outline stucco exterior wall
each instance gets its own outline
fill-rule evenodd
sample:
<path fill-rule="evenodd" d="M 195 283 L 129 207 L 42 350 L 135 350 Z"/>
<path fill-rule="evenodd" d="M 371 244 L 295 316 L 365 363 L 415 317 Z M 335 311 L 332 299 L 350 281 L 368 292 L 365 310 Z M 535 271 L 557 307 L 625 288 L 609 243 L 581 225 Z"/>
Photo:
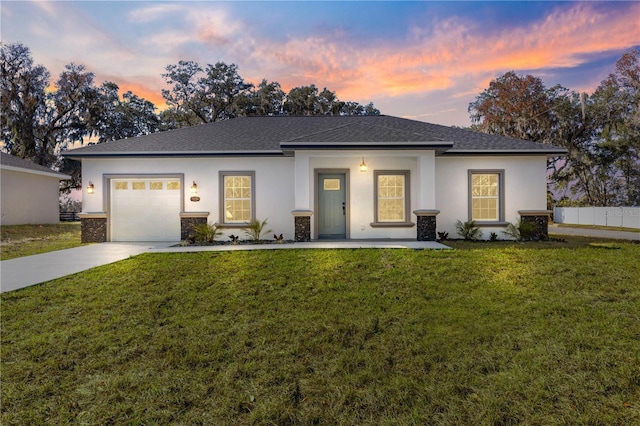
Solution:
<path fill-rule="evenodd" d="M 183 196 L 184 212 L 209 212 L 208 223 L 221 222 L 220 214 L 219 171 L 250 171 L 255 173 L 255 199 L 256 217 L 261 220 L 268 219 L 268 228 L 290 240 L 295 238 L 293 210 L 316 212 L 316 172 L 333 169 L 348 170 L 347 238 L 355 239 L 395 238 L 400 239 L 416 239 L 417 227 L 373 227 L 375 202 L 374 197 L 374 170 L 410 171 L 410 206 L 407 219 L 414 224 L 418 221 L 413 210 L 441 210 L 436 218 L 437 230 L 449 232 L 451 238 L 456 237 L 455 226 L 456 220 L 469 221 L 468 202 L 469 198 L 468 169 L 504 170 L 505 222 L 516 222 L 519 218 L 518 210 L 546 210 L 546 156 L 436 157 L 433 151 L 398 150 L 394 151 L 310 151 L 296 151 L 295 157 L 196 158 L 137 158 L 83 159 L 83 208 L 85 213 L 108 212 L 109 208 L 105 175 L 140 175 L 151 174 L 184 175 Z M 189 188 L 194 180 L 198 184 L 199 202 L 191 202 Z M 482 227 L 486 239 L 493 230 L 501 237 L 504 227 Z M 317 239 L 316 214 L 311 216 L 311 239 Z M 242 229 L 225 229 L 223 239 L 232 234 L 243 236 Z M 95 192 L 91 196 L 85 192 L 89 180 L 94 183 Z M 359 166 L 363 159 L 367 165 L 367 172 L 360 172 Z"/>
<path fill-rule="evenodd" d="M 37 224 L 53 224 L 59 222 L 59 178 L 55 177 L 20 172 L 2 169 L 0 178 L 1 182 L 0 192 L 1 216 L 0 221 L 2 225 Z"/>
<path fill-rule="evenodd" d="M 410 208 L 407 216 L 409 221 L 415 224 L 417 220 L 412 210 L 434 208 L 428 201 L 435 198 L 433 191 L 434 183 L 428 179 L 429 173 L 420 169 L 419 164 L 433 163 L 434 153 L 430 151 L 410 151 L 399 150 L 395 151 L 296 151 L 296 162 L 304 164 L 308 161 L 308 167 L 296 166 L 296 208 L 316 211 L 316 186 L 315 175 L 317 170 L 345 169 L 349 170 L 348 217 L 348 239 L 374 239 L 381 238 L 416 239 L 416 227 L 401 228 L 393 227 L 372 227 L 371 224 L 374 220 L 374 170 L 408 170 L 410 174 Z M 312 218 L 312 239 L 317 239 L 314 214 Z M 364 158 L 367 168 L 367 172 L 360 172 L 359 167 Z"/>
<path fill-rule="evenodd" d="M 440 210 L 437 220 L 437 232 L 448 232 L 451 238 L 457 238 L 455 224 L 457 220 L 464 222 L 469 220 L 469 205 L 468 170 L 504 170 L 505 221 L 515 223 L 521 218 L 517 210 L 546 210 L 546 196 L 547 192 L 546 177 L 546 156 L 499 156 L 491 157 L 472 156 L 468 157 L 436 157 L 436 208 Z M 491 232 L 495 232 L 500 239 L 505 238 L 501 232 L 505 227 L 492 227 L 482 226 L 483 238 L 488 239 Z"/>
<path fill-rule="evenodd" d="M 219 171 L 255 171 L 255 194 L 256 218 L 262 220 L 267 219 L 269 228 L 275 233 L 282 234 L 285 239 L 294 239 L 294 220 L 291 212 L 294 206 L 293 158 L 264 158 L 231 159 L 227 158 L 150 158 L 146 159 L 132 158 L 83 159 L 83 213 L 108 212 L 107 183 L 105 175 L 184 174 L 183 197 L 184 212 L 209 212 L 208 223 L 221 222 L 220 214 Z M 199 202 L 191 202 L 190 186 L 194 180 L 197 183 Z M 244 236 L 242 229 L 224 229 L 222 239 L 232 234 Z M 87 194 L 86 188 L 90 180 L 94 185 L 94 194 Z"/>

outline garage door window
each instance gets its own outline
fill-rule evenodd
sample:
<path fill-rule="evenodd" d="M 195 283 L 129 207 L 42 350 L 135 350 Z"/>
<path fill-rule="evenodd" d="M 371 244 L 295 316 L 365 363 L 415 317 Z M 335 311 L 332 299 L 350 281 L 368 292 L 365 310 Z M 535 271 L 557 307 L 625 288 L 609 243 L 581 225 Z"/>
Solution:
<path fill-rule="evenodd" d="M 128 182 L 115 182 L 115 190 L 128 190 Z"/>
<path fill-rule="evenodd" d="M 153 190 L 162 190 L 163 188 L 163 182 L 161 181 L 151 181 L 150 184 L 150 189 Z"/>
<path fill-rule="evenodd" d="M 146 188 L 146 182 L 142 181 L 133 181 L 132 184 L 132 189 L 135 190 L 145 190 Z"/>
<path fill-rule="evenodd" d="M 167 183 L 167 189 L 170 190 L 179 190 L 180 188 L 180 181 L 170 181 L 168 182 Z"/>

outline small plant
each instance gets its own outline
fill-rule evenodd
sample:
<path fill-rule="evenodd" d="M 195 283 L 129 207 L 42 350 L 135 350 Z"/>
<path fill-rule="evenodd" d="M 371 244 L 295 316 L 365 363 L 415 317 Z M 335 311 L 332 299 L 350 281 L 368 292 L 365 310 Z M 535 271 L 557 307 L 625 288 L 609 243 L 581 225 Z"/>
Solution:
<path fill-rule="evenodd" d="M 259 242 L 264 234 L 272 232 L 272 229 L 265 229 L 267 224 L 267 219 L 261 222 L 257 219 L 256 219 L 248 223 L 248 228 L 245 230 L 245 234 L 255 243 Z"/>
<path fill-rule="evenodd" d="M 194 241 L 199 242 L 211 243 L 215 242 L 216 238 L 220 236 L 221 232 L 219 228 L 213 224 L 205 223 L 201 223 L 194 226 Z"/>
<path fill-rule="evenodd" d="M 465 240 L 476 241 L 482 237 L 482 232 L 476 225 L 475 221 L 468 221 L 463 223 L 459 219 L 456 223 L 456 230 L 459 235 Z"/>
<path fill-rule="evenodd" d="M 445 241 L 448 239 L 449 235 L 449 233 L 447 232 L 437 232 L 438 236 L 437 242 L 438 241 Z"/>
<path fill-rule="evenodd" d="M 497 233 L 493 232 L 491 232 L 490 235 L 490 241 L 493 242 L 497 241 L 498 240 L 498 236 Z"/>
<path fill-rule="evenodd" d="M 518 241 L 529 241 L 535 239 L 536 235 L 536 227 L 533 223 L 520 220 L 515 224 L 509 223 L 505 231 L 502 231 L 502 233 Z"/>
<path fill-rule="evenodd" d="M 233 235 L 233 234 L 229 236 L 230 241 L 231 239 L 231 244 L 233 245 L 237 245 L 239 240 L 239 236 Z"/>
<path fill-rule="evenodd" d="M 274 234 L 274 238 L 275 242 L 279 244 L 283 243 L 283 234 L 277 235 L 278 234 Z"/>

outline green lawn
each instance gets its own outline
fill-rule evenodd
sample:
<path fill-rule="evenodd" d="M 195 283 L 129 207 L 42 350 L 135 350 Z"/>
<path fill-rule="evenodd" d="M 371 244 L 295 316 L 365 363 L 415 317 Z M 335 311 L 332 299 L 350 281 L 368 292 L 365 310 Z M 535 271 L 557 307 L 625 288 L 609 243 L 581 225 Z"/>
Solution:
<path fill-rule="evenodd" d="M 148 254 L 1 296 L 2 424 L 258 424 L 385 425 L 408 424 L 476 425 L 543 424 L 640 424 L 640 244 L 616 243 L 617 250 L 596 246 L 538 248 L 537 244 L 507 245 L 479 243 L 480 249 L 436 251 L 392 250 L 302 250 L 176 254 Z"/>
<path fill-rule="evenodd" d="M 65 223 L 44 225 L 26 225 L 4 226 L 0 226 L 0 260 L 4 260 L 75 247 L 81 246 L 80 227 L 80 222 L 69 222 Z"/>

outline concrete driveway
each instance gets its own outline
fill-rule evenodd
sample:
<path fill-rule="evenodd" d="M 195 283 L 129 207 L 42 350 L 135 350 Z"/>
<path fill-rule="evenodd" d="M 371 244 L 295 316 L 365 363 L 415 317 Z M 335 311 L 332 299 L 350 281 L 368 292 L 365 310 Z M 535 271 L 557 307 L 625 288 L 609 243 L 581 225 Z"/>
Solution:
<path fill-rule="evenodd" d="M 167 247 L 173 243 L 147 243 L 106 243 L 96 244 L 13 259 L 0 262 L 0 292 L 6 292 L 26 287 L 86 270 L 98 266 L 115 262 L 150 250 Z"/>

